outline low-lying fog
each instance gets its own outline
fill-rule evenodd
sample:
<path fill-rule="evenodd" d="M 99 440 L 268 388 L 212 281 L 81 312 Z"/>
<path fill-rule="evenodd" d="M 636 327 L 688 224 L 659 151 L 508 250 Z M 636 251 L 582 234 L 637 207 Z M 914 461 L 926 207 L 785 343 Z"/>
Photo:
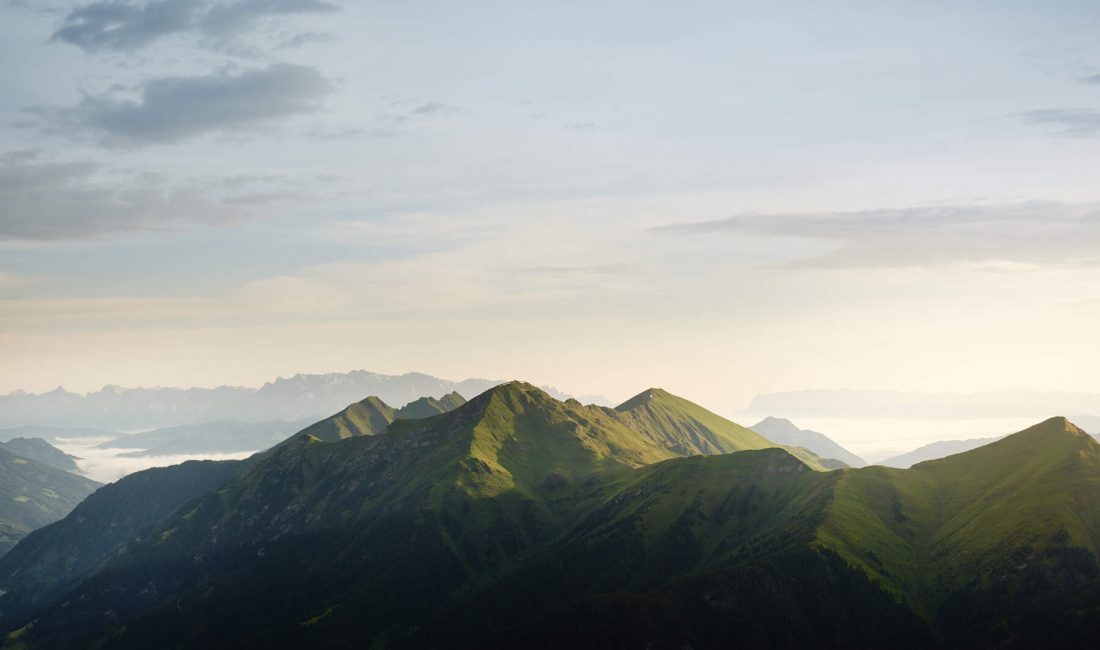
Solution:
<path fill-rule="evenodd" d="M 116 456 L 120 454 L 142 450 L 130 448 L 101 448 L 97 446 L 113 439 L 109 437 L 100 438 L 59 438 L 53 445 L 66 453 L 78 457 L 77 464 L 81 472 L 89 478 L 104 483 L 110 483 L 128 474 L 153 467 L 161 467 L 181 463 L 188 460 L 220 460 L 243 459 L 260 450 L 231 453 L 222 453 L 157 456 L 133 458 Z"/>

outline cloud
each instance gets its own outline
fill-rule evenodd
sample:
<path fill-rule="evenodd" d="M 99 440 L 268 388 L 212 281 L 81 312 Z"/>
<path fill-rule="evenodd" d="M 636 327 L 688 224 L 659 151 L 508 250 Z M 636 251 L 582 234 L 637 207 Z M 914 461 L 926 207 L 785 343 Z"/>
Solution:
<path fill-rule="evenodd" d="M 0 156 L 0 240 L 46 241 L 94 239 L 121 232 L 167 228 L 189 223 L 216 225 L 245 219 L 257 212 L 255 205 L 262 205 L 265 215 L 273 204 L 304 200 L 302 196 L 274 195 L 271 191 L 289 185 L 286 179 L 259 179 L 249 182 L 241 180 L 219 183 L 217 179 L 193 179 L 171 180 L 154 174 L 127 172 L 84 161 L 56 162 L 25 153 Z M 263 201 L 248 200 L 258 195 Z"/>
<path fill-rule="evenodd" d="M 631 270 L 631 266 L 619 263 L 620 264 L 607 264 L 580 266 L 548 266 L 528 267 L 524 270 L 529 273 L 543 275 L 569 277 L 588 276 L 615 275 Z"/>
<path fill-rule="evenodd" d="M 1079 137 L 1089 137 L 1100 135 L 1100 111 L 1082 108 L 1073 109 L 1065 108 L 1030 110 L 1019 115 L 1029 124 L 1044 125 L 1050 125 L 1060 127 L 1059 135 Z"/>
<path fill-rule="evenodd" d="M 334 35 L 322 32 L 310 31 L 297 34 L 279 44 L 276 49 L 298 49 L 307 45 L 315 43 L 320 43 L 333 42 L 337 40 Z"/>
<path fill-rule="evenodd" d="M 266 68 L 249 70 L 235 74 L 223 71 L 204 76 L 170 77 L 151 80 L 138 86 L 139 98 L 118 98 L 116 93 L 86 96 L 77 106 L 69 109 L 40 109 L 39 113 L 63 131 L 91 134 L 111 146 L 137 146 L 172 142 L 208 133 L 254 128 L 296 115 L 312 112 L 332 89 L 328 80 L 315 68 L 289 64 L 275 64 Z"/>
<path fill-rule="evenodd" d="M 440 102 L 428 102 L 420 105 L 410 111 L 408 115 L 415 116 L 427 117 L 436 116 L 447 116 L 459 113 L 460 109 L 452 105 Z"/>
<path fill-rule="evenodd" d="M 1100 204 L 1030 203 L 991 205 L 973 204 L 841 212 L 778 214 L 746 214 L 718 220 L 660 226 L 652 231 L 667 235 L 712 235 L 720 233 L 817 241 L 816 252 L 790 262 L 791 266 L 843 268 L 878 268 L 958 265 L 989 270 L 1015 270 L 1053 266 L 1100 266 Z"/>
<path fill-rule="evenodd" d="M 1093 84 L 1100 84 L 1100 73 L 1093 74 L 1082 78 L 1082 82 Z"/>
<path fill-rule="evenodd" d="M 186 33 L 197 35 L 209 45 L 223 45 L 235 37 L 252 30 L 263 20 L 288 15 L 336 13 L 340 9 L 335 5 L 317 0 L 239 0 L 235 2 L 210 2 L 203 0 L 157 0 L 142 3 L 117 0 L 106 0 L 76 7 L 65 16 L 62 26 L 54 32 L 52 39 L 74 45 L 88 52 L 137 50 L 168 36 Z"/>

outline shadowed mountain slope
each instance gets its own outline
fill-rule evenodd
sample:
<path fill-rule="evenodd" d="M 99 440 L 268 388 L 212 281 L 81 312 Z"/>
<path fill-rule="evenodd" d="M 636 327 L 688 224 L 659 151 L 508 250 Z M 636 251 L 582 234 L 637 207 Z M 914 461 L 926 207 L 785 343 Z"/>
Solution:
<path fill-rule="evenodd" d="M 169 516 L 190 499 L 219 487 L 247 466 L 243 461 L 189 461 L 181 464 L 134 473 L 101 488 L 77 505 L 68 516 L 54 524 L 31 532 L 18 546 L 0 560 L 0 612 L 9 617 L 31 610 L 41 602 L 58 595 L 81 578 L 103 566 L 126 544 L 139 538 L 143 530 Z"/>
<path fill-rule="evenodd" d="M 4 448 L 0 448 L 0 554 L 6 553 L 21 539 L 33 530 L 54 522 L 65 516 L 82 500 L 98 488 L 101 484 L 40 462 L 21 457 Z"/>

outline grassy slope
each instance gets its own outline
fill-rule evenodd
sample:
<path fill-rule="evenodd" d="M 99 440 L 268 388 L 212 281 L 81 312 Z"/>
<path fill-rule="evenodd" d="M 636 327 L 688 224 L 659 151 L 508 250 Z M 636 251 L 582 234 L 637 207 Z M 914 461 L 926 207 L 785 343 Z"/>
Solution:
<path fill-rule="evenodd" d="M 304 429 L 295 435 L 312 437 L 322 441 L 333 442 L 353 437 L 382 434 L 395 418 L 395 410 L 376 397 L 371 396 L 347 407 L 341 411 Z"/>
<path fill-rule="evenodd" d="M 649 647 L 776 646 L 781 647 L 886 645 L 907 647 L 929 640 L 927 627 L 874 584 L 836 558 L 809 549 L 840 474 L 815 472 L 784 450 L 771 448 L 727 455 L 674 459 L 609 477 L 592 490 L 595 500 L 577 522 L 545 549 L 499 581 L 449 603 L 429 621 L 389 640 L 397 647 L 445 647 L 464 644 L 481 647 Z"/>
<path fill-rule="evenodd" d="M 653 388 L 643 392 L 612 410 L 617 417 L 630 428 L 648 437 L 658 444 L 671 450 L 679 456 L 721 454 L 739 451 L 777 447 L 785 449 L 816 470 L 826 470 L 844 467 L 843 463 L 829 459 L 823 459 L 806 449 L 779 445 L 751 430 L 719 416 L 698 405 L 660 389 Z"/>
<path fill-rule="evenodd" d="M 0 442 L 0 446 L 23 458 L 33 460 L 61 470 L 75 473 L 79 470 L 74 457 L 69 455 L 40 438 L 14 438 L 6 442 Z"/>
<path fill-rule="evenodd" d="M 380 398 L 372 396 L 349 406 L 343 410 L 302 430 L 295 436 L 308 436 L 326 442 L 334 442 L 353 437 L 378 435 L 386 432 L 391 424 L 397 420 L 429 418 L 455 409 L 466 402 L 458 393 L 453 392 L 439 399 L 424 397 L 414 401 L 399 409 L 395 409 L 384 403 Z"/>
<path fill-rule="evenodd" d="M 1082 547 L 1095 556 L 1100 532 L 1100 445 L 1063 418 L 1055 418 L 981 448 L 942 459 L 916 464 L 910 471 L 876 467 L 845 471 L 827 519 L 817 537 L 823 546 L 834 549 L 906 597 L 917 610 L 931 616 L 948 595 L 974 577 L 1005 569 L 1005 561 L 1021 548 L 1042 551 L 1054 543 Z"/>
<path fill-rule="evenodd" d="M 64 519 L 34 531 L 0 561 L 0 625 L 7 624 L 106 563 L 128 542 L 148 527 L 167 517 L 183 504 L 198 495 L 219 487 L 242 470 L 246 463 L 241 461 L 189 461 L 181 464 L 134 473 L 101 488 L 80 503 Z"/>
<path fill-rule="evenodd" d="M 137 616 L 117 643 L 202 642 L 209 637 L 255 642 L 365 639 L 417 645 L 433 628 L 409 631 L 444 602 L 436 629 L 449 629 L 472 611 L 466 630 L 500 646 L 537 632 L 567 644 L 604 625 L 597 619 L 555 638 L 552 631 L 597 611 L 616 621 L 641 616 L 639 644 L 662 638 L 692 638 L 703 645 L 732 634 L 749 642 L 780 628 L 791 646 L 834 633 L 852 646 L 881 644 L 892 625 L 926 641 L 928 628 L 881 591 L 880 584 L 935 625 L 939 605 L 973 587 L 974 576 L 996 575 L 1031 550 L 1075 545 L 1096 553 L 1098 445 L 1063 420 L 1052 420 L 980 450 L 900 471 L 881 467 L 818 473 L 761 437 L 679 398 L 653 389 L 614 410 L 556 401 L 533 386 L 516 382 L 490 390 L 453 412 L 422 420 L 396 421 L 384 436 L 356 437 L 332 445 L 304 436 L 271 452 L 230 484 L 193 502 L 127 551 L 126 561 L 86 581 L 64 608 L 49 610 L 26 638 L 47 645 L 84 630 L 95 636 L 115 627 L 98 613 L 108 605 L 118 621 Z M 755 446 L 758 450 L 724 456 L 675 458 L 682 454 Z M 675 604 L 681 596 L 698 606 L 701 618 Z"/>
<path fill-rule="evenodd" d="M 5 553 L 13 547 L 18 540 L 33 530 L 54 522 L 65 516 L 82 500 L 98 488 L 101 484 L 33 460 L 26 459 L 0 447 L 0 554 Z"/>

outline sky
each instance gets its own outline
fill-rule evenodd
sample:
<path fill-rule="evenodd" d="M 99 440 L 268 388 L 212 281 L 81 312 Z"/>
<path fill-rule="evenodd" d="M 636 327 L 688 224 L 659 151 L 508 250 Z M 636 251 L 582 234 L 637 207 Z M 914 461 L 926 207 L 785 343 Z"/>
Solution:
<path fill-rule="evenodd" d="M 338 0 L 0 0 L 0 391 L 94 390 L 105 384 L 178 386 L 257 385 L 276 376 L 366 368 L 375 372 L 520 379 L 618 399 L 658 385 L 711 407 L 742 408 L 757 393 L 822 388 L 963 392 L 1012 389 L 1098 391 L 1100 299 L 1100 5 L 1092 1 L 752 2 L 345 2 Z"/>

